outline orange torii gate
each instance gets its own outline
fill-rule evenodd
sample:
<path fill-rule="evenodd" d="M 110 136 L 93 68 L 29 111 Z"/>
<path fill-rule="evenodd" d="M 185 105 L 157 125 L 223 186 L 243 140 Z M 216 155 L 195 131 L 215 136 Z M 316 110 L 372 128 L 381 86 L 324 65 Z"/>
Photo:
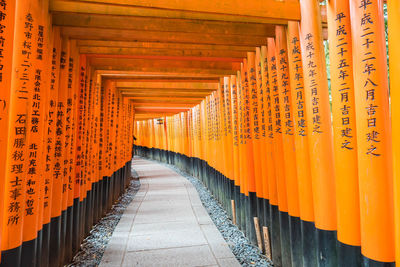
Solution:
<path fill-rule="evenodd" d="M 388 82 L 384 27 L 384 0 L 328 0 L 326 6 L 315 0 L 183 1 L 164 1 L 146 0 L 135 3 L 124 0 L 61 1 L 57 0 L 1 0 L 0 5 L 0 235 L 1 252 L 0 266 L 61 266 L 69 262 L 92 227 L 112 206 L 129 182 L 133 146 L 137 154 L 174 165 L 200 179 L 209 189 L 253 244 L 257 245 L 278 266 L 394 266 L 400 262 L 400 203 L 398 102 L 399 72 L 398 32 L 400 28 L 398 0 L 387 0 L 389 31 L 389 62 L 390 84 Z M 324 39 L 329 39 L 330 85 L 325 60 Z"/>
<path fill-rule="evenodd" d="M 277 266 L 370 266 L 395 266 L 395 244 L 399 243 L 394 231 L 398 221 L 394 215 L 398 183 L 391 174 L 392 166 L 397 166 L 396 158 L 391 160 L 391 134 L 388 104 L 388 88 L 386 84 L 385 63 L 386 56 L 383 52 L 383 1 L 351 1 L 333 0 L 328 2 L 327 13 L 331 76 L 329 91 L 325 63 L 325 56 L 322 40 L 323 34 L 317 1 L 303 0 L 299 3 L 303 14 L 301 22 L 290 22 L 287 27 L 277 26 L 275 38 L 270 38 L 264 47 L 253 49 L 244 60 L 235 86 L 231 88 L 231 96 L 238 95 L 237 100 L 231 106 L 233 137 L 228 145 L 226 138 L 221 146 L 218 138 L 220 130 L 219 115 L 224 120 L 227 112 L 214 107 L 220 100 L 221 95 L 213 93 L 199 107 L 205 106 L 207 111 L 199 116 L 205 116 L 206 128 L 200 128 L 200 135 L 206 135 L 204 148 L 209 156 L 201 158 L 182 155 L 182 151 L 164 151 L 165 156 L 162 160 L 172 164 L 179 158 L 191 158 L 198 163 L 182 167 L 203 180 L 223 206 L 228 210 L 235 208 L 235 220 L 253 242 L 253 231 L 258 231 L 247 217 L 258 217 L 270 235 L 273 262 Z M 397 37 L 393 32 L 397 28 L 398 5 L 388 2 L 393 17 L 392 32 L 388 42 L 393 46 Z M 229 145 L 233 146 L 233 161 L 228 156 L 226 165 L 220 164 L 215 156 L 216 151 L 225 151 Z M 258 200 L 266 198 L 267 202 L 262 201 L 252 202 L 248 196 L 255 189 Z M 147 148 L 138 142 L 137 151 L 141 156 Z M 181 138 L 192 138 L 182 132 L 179 139 L 171 142 L 184 142 Z M 224 76 L 224 88 L 229 80 L 233 81 L 235 76 Z M 253 213 L 251 203 L 264 206 Z M 233 163 L 231 177 L 227 177 L 229 162 Z M 259 137 L 261 127 L 265 127 L 265 139 Z M 168 120 L 170 130 L 176 129 L 174 121 Z M 251 140 L 251 144 L 257 144 L 250 151 L 246 140 Z M 262 84 L 266 93 L 255 93 Z M 396 114 L 392 103 L 392 126 Z M 265 191 L 263 184 L 268 184 L 268 195 Z M 391 68 L 398 69 L 394 59 Z M 397 87 L 396 77 L 390 81 Z M 379 170 L 379 177 L 370 173 Z M 220 195 L 219 191 L 235 193 Z M 258 75 L 265 79 L 258 83 Z M 235 206 L 225 199 L 234 200 Z M 262 166 L 267 167 L 263 174 Z M 220 174 L 226 182 L 220 180 Z M 300 219 L 297 227 L 296 218 Z M 230 178 L 236 182 L 229 183 Z"/>

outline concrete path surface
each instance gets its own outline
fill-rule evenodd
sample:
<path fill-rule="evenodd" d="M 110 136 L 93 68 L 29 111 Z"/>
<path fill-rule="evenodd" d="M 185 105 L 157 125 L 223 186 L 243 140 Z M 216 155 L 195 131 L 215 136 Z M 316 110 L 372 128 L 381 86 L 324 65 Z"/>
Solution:
<path fill-rule="evenodd" d="M 157 163 L 141 159 L 134 159 L 133 166 L 140 178 L 141 187 L 131 204 L 127 208 L 116 228 L 102 258 L 101 267 L 110 266 L 225 266 L 234 267 L 240 265 L 230 250 L 227 244 L 202 205 L 197 192 L 190 182 L 180 175 L 168 168 Z"/>

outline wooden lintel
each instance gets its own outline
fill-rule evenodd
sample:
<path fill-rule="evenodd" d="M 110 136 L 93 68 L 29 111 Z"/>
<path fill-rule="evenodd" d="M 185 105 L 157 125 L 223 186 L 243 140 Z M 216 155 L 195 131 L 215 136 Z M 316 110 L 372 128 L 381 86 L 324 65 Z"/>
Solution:
<path fill-rule="evenodd" d="M 53 12 L 53 24 L 60 26 L 89 27 L 103 29 L 113 29 L 136 30 L 141 31 L 144 29 L 148 31 L 173 32 L 196 33 L 206 33 L 216 35 L 235 35 L 258 36 L 269 36 L 273 31 L 274 24 L 251 23 L 199 20 L 158 17 L 124 16 L 97 14 L 90 14 L 70 12 Z"/>
<path fill-rule="evenodd" d="M 157 107 L 134 107 L 135 109 L 135 113 L 162 113 L 164 112 L 177 113 L 188 110 L 190 108 L 184 107 L 161 107 L 163 108 Z"/>
<path fill-rule="evenodd" d="M 195 89 L 200 90 L 204 89 L 208 90 L 213 89 L 218 89 L 218 83 L 208 83 L 180 82 L 132 82 L 118 81 L 115 83 L 116 87 L 125 88 L 136 88 L 143 89 L 147 88 L 152 89 Z"/>
<path fill-rule="evenodd" d="M 151 82 L 158 82 L 167 83 L 171 82 L 182 83 L 217 83 L 219 82 L 219 78 L 206 77 L 170 77 L 166 76 L 166 77 L 161 76 L 155 77 L 151 77 L 141 76 L 128 78 L 120 77 L 116 76 L 118 77 L 102 77 L 105 79 L 109 80 L 113 82 L 140 82 L 144 83 Z"/>
<path fill-rule="evenodd" d="M 155 69 L 151 70 L 147 69 L 146 71 L 137 69 L 135 70 L 117 70 L 96 68 L 96 71 L 104 78 L 113 78 L 111 79 L 122 78 L 124 79 L 129 78 L 134 78 L 138 77 L 145 78 L 143 77 L 150 78 L 168 77 L 175 78 L 210 78 L 219 79 L 222 75 L 219 73 L 214 71 L 204 72 L 203 70 L 195 69 L 191 70 L 183 69 L 175 69 L 171 70 L 171 69 L 166 70 L 162 69 Z M 236 75 L 236 72 L 232 73 Z M 229 73 L 225 75 L 230 75 Z"/>
<path fill-rule="evenodd" d="M 198 61 L 176 60 L 166 60 L 144 59 L 138 59 L 116 58 L 102 58 L 94 57 L 92 58 L 88 58 L 88 62 L 94 67 L 99 66 L 105 66 L 129 68 L 165 68 L 169 69 L 182 68 L 207 69 L 234 70 L 240 69 L 240 62 L 231 62 L 209 61 Z"/>
<path fill-rule="evenodd" d="M 206 96 L 210 94 L 216 90 L 201 90 L 201 91 L 193 89 L 183 90 L 175 90 L 165 89 L 155 90 L 149 89 L 129 90 L 125 90 L 117 89 L 125 96 L 142 96 L 140 95 L 147 96 L 168 96 L 172 95 L 177 96 L 195 96 L 202 97 Z"/>
<path fill-rule="evenodd" d="M 132 101 L 135 105 L 140 104 L 148 104 L 154 106 L 154 105 L 163 104 L 177 104 L 194 105 L 201 102 L 203 99 L 188 100 L 186 99 L 181 100 L 179 99 L 172 99 L 164 98 L 161 100 L 150 100 L 152 99 L 146 100 L 132 100 Z M 129 96 L 125 98 L 130 98 Z"/>
<path fill-rule="evenodd" d="M 176 103 L 184 102 L 184 103 L 188 102 L 197 101 L 201 101 L 205 98 L 204 97 L 190 96 L 178 96 L 174 95 L 168 96 L 127 96 L 125 95 L 123 96 L 131 100 L 138 101 L 142 101 L 144 102 L 149 100 L 152 101 L 170 101 Z"/>
<path fill-rule="evenodd" d="M 234 1 L 224 0 L 217 1 L 213 0 L 194 1 L 190 0 L 175 1 L 163 0 L 153 1 L 143 0 L 139 1 L 123 0 L 84 0 L 80 1 L 62 0 L 52 0 L 50 3 L 50 11 L 56 11 L 101 14 L 152 17 L 160 17 L 184 19 L 195 19 L 225 21 L 248 22 L 261 23 L 284 24 L 289 20 L 300 20 L 300 9 L 298 0 L 284 0 L 280 1 L 272 0 L 251 0 L 247 1 L 235 0 Z"/>
<path fill-rule="evenodd" d="M 191 108 L 197 105 L 199 103 L 167 103 L 163 102 L 145 103 L 139 103 L 135 101 L 133 101 L 133 104 L 135 108 L 144 107 L 154 107 L 162 109 L 163 108 L 185 108 Z"/>
<path fill-rule="evenodd" d="M 245 52 L 254 50 L 253 46 L 224 45 L 195 44 L 176 43 L 166 42 L 149 42 L 127 41 L 113 41 L 109 40 L 105 41 L 101 40 L 77 40 L 77 46 L 84 47 L 103 47 L 126 48 L 133 48 L 158 49 L 164 49 L 187 50 L 219 50 L 236 51 L 240 51 Z"/>
<path fill-rule="evenodd" d="M 226 35 L 213 35 L 206 33 L 193 33 L 171 32 L 152 31 L 140 30 L 131 30 L 109 29 L 89 28 L 65 26 L 61 26 L 61 31 L 62 35 L 73 39 L 88 40 L 103 40 L 126 41 L 157 42 L 185 43 L 192 44 L 209 44 L 232 45 L 257 46 L 265 45 L 266 43 L 267 37 L 274 37 L 274 31 L 265 36 Z"/>
<path fill-rule="evenodd" d="M 150 73 L 154 75 L 164 75 L 169 72 L 175 76 L 187 76 L 198 75 L 199 77 L 203 76 L 207 76 L 214 75 L 215 77 L 219 77 L 227 75 L 236 75 L 237 70 L 216 69 L 184 68 L 180 68 L 164 67 L 165 68 L 148 67 L 134 66 L 116 65 L 116 66 L 104 64 L 105 65 L 101 65 L 93 66 L 93 69 L 99 71 L 103 76 L 110 75 L 114 75 L 116 74 L 111 74 L 116 72 L 121 73 L 125 72 L 126 73 L 142 73 L 140 74 Z M 130 77 L 130 74 L 120 74 L 121 76 Z"/>
<path fill-rule="evenodd" d="M 111 55 L 130 56 L 131 58 L 136 57 L 136 58 L 155 57 L 167 56 L 168 57 L 190 58 L 194 57 L 201 58 L 222 58 L 226 61 L 230 58 L 231 61 L 235 61 L 240 60 L 246 57 L 246 51 L 213 50 L 195 50 L 173 49 L 159 49 L 137 48 L 110 47 L 101 47 L 81 46 L 78 51 L 82 54 L 88 54 L 89 56 L 93 54 Z M 253 49 L 248 51 L 255 50 Z"/>
<path fill-rule="evenodd" d="M 230 62 L 235 63 L 242 62 L 243 58 L 218 57 L 212 57 L 190 56 L 179 56 L 157 55 L 146 55 L 124 54 L 106 54 L 97 53 L 93 54 L 87 54 L 87 57 L 90 61 L 92 58 L 101 59 L 116 59 L 131 60 L 129 59 L 136 60 L 157 60 L 188 61 L 192 61 L 190 62 L 196 61 L 219 62 Z"/>

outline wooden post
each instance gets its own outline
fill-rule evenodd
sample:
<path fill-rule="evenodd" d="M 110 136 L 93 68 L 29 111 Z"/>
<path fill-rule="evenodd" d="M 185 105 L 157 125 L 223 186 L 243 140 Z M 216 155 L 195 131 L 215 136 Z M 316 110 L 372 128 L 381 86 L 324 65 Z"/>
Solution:
<path fill-rule="evenodd" d="M 245 134 L 244 129 L 245 120 L 244 117 L 245 110 L 244 106 L 244 91 L 243 87 L 244 81 L 244 68 L 242 63 L 241 70 L 238 74 L 237 81 L 237 96 L 238 98 L 237 103 L 238 109 L 239 131 L 239 149 L 240 183 L 240 191 L 241 195 L 240 200 L 241 198 L 240 205 L 240 220 L 241 228 L 244 232 L 248 229 L 246 222 L 246 196 L 248 195 L 247 186 L 247 165 L 245 164 L 246 156 L 246 141 L 244 137 Z"/>
<path fill-rule="evenodd" d="M 331 0 L 327 6 L 328 16 L 328 27 L 331 82 L 332 108 L 336 184 L 337 222 L 337 238 L 339 242 L 338 249 L 338 264 L 361 265 L 360 215 L 358 181 L 357 142 L 355 107 L 354 96 L 353 71 L 351 26 L 349 2 L 344 0 Z"/>
<path fill-rule="evenodd" d="M 400 166 L 399 162 L 400 156 L 400 126 L 398 122 L 400 121 L 400 110 L 399 106 L 400 94 L 398 88 L 400 88 L 400 78 L 397 73 L 400 73 L 400 51 L 398 47 L 400 40 L 398 33 L 400 29 L 400 1 L 390 0 L 387 2 L 388 6 L 388 19 L 389 41 L 389 64 L 390 84 L 391 92 L 390 90 L 391 102 L 392 136 L 393 159 L 394 173 L 394 204 L 395 226 L 395 238 L 396 260 L 398 266 L 400 263 Z"/>
<path fill-rule="evenodd" d="M 23 234 L 23 220 L 25 209 L 26 184 L 27 182 L 26 176 L 28 168 L 28 145 L 27 141 L 28 133 L 28 108 L 33 94 L 34 74 L 35 64 L 33 46 L 36 46 L 34 38 L 34 30 L 37 26 L 38 17 L 37 12 L 38 5 L 37 1 L 18 1 L 15 8 L 15 15 L 14 48 L 12 52 L 12 66 L 9 109 L 9 118 L 8 129 L 7 156 L 5 168 L 4 189 L 4 212 L 1 244 L 2 254 L 2 261 L 15 266 L 19 266 L 21 261 L 21 249 Z M 32 46 L 25 47 L 24 42 L 32 43 Z"/>
<path fill-rule="evenodd" d="M 263 189 L 262 182 L 262 166 L 263 160 L 262 153 L 265 151 L 261 151 L 261 133 L 258 99 L 257 82 L 256 75 L 256 71 L 255 52 L 247 52 L 247 62 L 248 66 L 247 70 L 248 76 L 247 80 L 248 85 L 249 97 L 249 106 L 250 124 L 252 139 L 252 146 L 254 166 L 253 165 L 254 170 L 255 188 L 254 204 L 256 209 L 256 214 L 251 217 L 258 217 L 262 216 L 263 209 L 262 206 Z"/>
<path fill-rule="evenodd" d="M 238 221 L 239 215 L 237 219 L 236 214 L 237 214 L 236 209 L 240 204 L 240 168 L 239 141 L 240 143 L 239 136 L 239 113 L 238 100 L 237 93 L 238 95 L 237 84 L 237 78 L 234 74 L 230 77 L 231 103 L 231 118 L 232 132 L 233 168 L 234 190 L 234 199 L 236 202 L 235 211 L 235 222 L 240 224 L 241 223 L 236 221 Z M 240 207 L 239 209 L 239 213 L 240 215 Z"/>
<path fill-rule="evenodd" d="M 259 147 L 260 146 L 261 168 L 261 179 L 262 193 L 261 198 L 263 211 L 262 212 L 263 216 L 261 222 L 262 222 L 262 226 L 269 225 L 269 199 L 268 176 L 268 171 L 267 164 L 265 160 L 267 152 L 267 144 L 268 140 L 267 135 L 267 113 L 266 107 L 267 101 L 266 101 L 263 83 L 263 77 L 262 72 L 263 64 L 261 56 L 261 50 L 258 46 L 256 49 L 255 62 L 256 86 L 257 90 L 258 104 L 257 108 L 258 110 L 259 125 L 260 137 Z"/>
<path fill-rule="evenodd" d="M 236 224 L 236 213 L 235 200 L 231 200 L 232 214 L 232 221 L 235 226 Z"/>
<path fill-rule="evenodd" d="M 264 246 L 264 249 L 265 253 L 264 253 L 268 259 L 272 260 L 271 250 L 270 243 L 269 232 L 268 227 L 263 227 Z"/>
<path fill-rule="evenodd" d="M 293 106 L 294 129 L 295 147 L 299 196 L 299 201 L 300 215 L 302 227 L 302 237 L 301 235 L 303 266 L 313 266 L 317 265 L 317 243 L 314 232 L 315 231 L 314 218 L 313 189 L 311 176 L 310 163 L 307 124 L 306 118 L 305 97 L 305 90 L 304 86 L 302 58 L 300 46 L 299 27 L 298 22 L 288 22 L 288 51 L 290 78 L 291 95 Z"/>
<path fill-rule="evenodd" d="M 275 42 L 273 38 L 268 38 L 268 51 L 267 49 L 268 71 L 270 86 L 269 94 L 271 101 L 271 108 L 273 148 L 273 154 L 275 166 L 276 184 L 277 192 L 278 206 L 271 206 L 271 221 L 273 261 L 280 266 L 290 266 L 291 263 L 289 230 L 287 221 L 287 212 L 288 212 L 285 174 L 284 157 L 282 143 L 282 135 L 281 112 L 279 98 L 279 94 L 277 64 Z M 282 216 L 286 218 L 282 220 Z"/>
<path fill-rule="evenodd" d="M 29 88 L 32 92 L 29 99 L 27 126 L 27 154 L 26 158 L 27 166 L 27 171 L 25 176 L 26 182 L 24 206 L 23 219 L 23 239 L 21 259 L 21 266 L 35 265 L 38 246 L 38 232 L 41 227 L 41 220 L 39 226 L 40 208 L 40 196 L 43 178 L 43 139 L 45 116 L 46 89 L 48 73 L 46 69 L 48 62 L 44 61 L 48 59 L 43 50 L 45 40 L 48 34 L 47 22 L 42 10 L 48 7 L 38 1 L 36 9 L 31 16 L 36 19 L 33 23 L 31 45 L 32 43 L 32 74 L 33 82 Z"/>
<path fill-rule="evenodd" d="M 0 91 L 0 129 L 4 129 L 0 134 L 0 184 L 5 185 L 5 178 L 7 154 L 9 119 L 10 100 L 13 56 L 14 36 L 14 26 L 15 10 L 16 0 L 7 0 L 5 5 L 0 7 L 0 11 L 4 16 L 1 22 L 3 29 L 0 34 L 0 38 L 2 42 L 0 46 L 2 50 L 2 56 L 0 59 L 0 88 L 3 88 Z M 5 186 L 0 187 L 0 207 L 4 207 L 3 203 L 5 198 Z M 0 212 L 0 233 L 3 231 L 3 212 Z M 0 234 L 0 247 L 1 247 L 2 238 L 2 234 Z M 0 248 L 0 261 L 1 263 L 1 253 L 2 249 Z"/>
<path fill-rule="evenodd" d="M 289 219 L 288 222 L 290 225 L 289 227 L 291 251 L 291 261 L 293 266 L 302 265 L 301 238 L 300 216 L 297 171 L 296 155 L 295 148 L 293 107 L 292 106 L 291 93 L 292 89 L 290 85 L 289 76 L 287 43 L 286 30 L 284 26 L 276 26 L 276 62 L 278 77 L 279 99 L 281 113 L 282 135 L 282 142 L 284 153 L 284 159 L 286 186 Z"/>
<path fill-rule="evenodd" d="M 271 95 L 271 83 L 269 79 L 269 75 L 268 52 L 266 46 L 261 46 L 261 70 L 263 94 L 263 98 L 265 99 L 266 125 L 266 133 L 267 137 L 266 142 L 266 163 L 267 167 L 268 183 L 268 192 L 270 208 L 273 206 L 278 207 L 278 201 L 276 180 L 275 161 L 275 157 L 273 151 L 273 136 L 274 132 L 273 121 Z"/>
<path fill-rule="evenodd" d="M 266 132 L 267 136 L 266 145 L 266 152 L 268 179 L 268 191 L 270 208 L 269 213 L 269 226 L 271 237 L 272 251 L 273 251 L 272 255 L 274 263 L 278 266 L 281 266 L 281 255 L 279 223 L 279 207 L 277 183 L 277 177 L 275 156 L 274 149 L 274 116 L 272 112 L 273 107 L 272 106 L 271 82 L 270 77 L 271 64 L 269 63 L 270 57 L 266 46 L 261 46 L 262 78 L 262 84 L 266 106 Z"/>
<path fill-rule="evenodd" d="M 307 118 L 307 124 L 312 180 L 315 217 L 315 221 L 317 232 L 319 263 L 325 266 L 337 266 L 336 241 L 336 199 L 332 130 L 331 125 L 331 116 L 329 100 L 329 94 L 325 61 L 325 57 L 322 39 L 322 32 L 319 2 L 312 0 L 301 0 L 300 4 L 302 16 L 300 26 L 300 41 L 302 54 L 305 95 L 305 102 Z"/>
<path fill-rule="evenodd" d="M 233 160 L 233 147 L 232 124 L 231 101 L 231 87 L 230 77 L 224 77 L 224 85 L 223 89 L 224 99 L 223 105 L 224 113 L 224 131 L 226 135 L 225 145 L 225 149 L 226 161 L 227 163 L 225 167 L 227 171 L 226 175 L 227 181 L 226 179 L 227 187 L 225 191 L 227 195 L 226 197 L 230 199 L 230 200 L 234 199 L 234 168 L 235 168 Z M 234 215 L 231 213 L 232 217 Z"/>
<path fill-rule="evenodd" d="M 386 47 L 384 27 L 383 4 L 381 0 L 358 1 L 350 0 L 350 10 L 352 25 L 353 60 L 357 131 L 358 159 L 358 170 L 360 201 L 361 247 L 364 264 L 371 264 L 377 262 L 381 265 L 394 266 L 395 255 L 394 240 L 393 179 L 391 129 L 390 125 Z"/>
<path fill-rule="evenodd" d="M 259 221 L 258 217 L 253 217 L 254 224 L 256 235 L 258 247 L 259 248 L 262 253 L 263 251 L 263 247 L 261 233 L 260 228 Z"/>

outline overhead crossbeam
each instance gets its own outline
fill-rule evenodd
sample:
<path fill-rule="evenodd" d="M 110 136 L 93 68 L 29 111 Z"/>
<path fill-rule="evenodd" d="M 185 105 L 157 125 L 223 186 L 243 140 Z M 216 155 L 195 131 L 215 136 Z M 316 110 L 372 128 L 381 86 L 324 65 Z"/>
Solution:
<path fill-rule="evenodd" d="M 188 0 L 177 1 L 161 0 L 156 1 L 142 0 L 135 1 L 125 0 L 84 0 L 80 1 L 56 0 L 50 1 L 50 10 L 55 11 L 86 13 L 100 14 L 115 15 L 124 15 L 144 17 L 157 17 L 187 19 L 197 19 L 223 21 L 250 22 L 280 24 L 284 24 L 289 20 L 300 21 L 300 9 L 298 0 L 285 0 L 281 1 L 271 0 L 252 0 L 246 1 L 236 0 L 232 1 L 228 0 L 217 1 L 211 0 L 196 1 Z"/>
<path fill-rule="evenodd" d="M 235 22 L 216 21 L 168 18 L 152 17 L 122 16 L 98 14 L 86 14 L 71 12 L 53 12 L 53 24 L 60 26 L 67 26 L 91 28 L 114 29 L 145 31 L 173 32 L 192 33 L 204 34 L 205 33 L 216 35 L 231 35 L 254 36 L 258 36 L 262 37 L 269 36 L 274 33 L 274 24 L 249 23 Z"/>
<path fill-rule="evenodd" d="M 218 89 L 218 84 L 216 83 L 203 83 L 175 82 L 133 82 L 117 81 L 116 83 L 116 87 L 127 88 L 125 89 L 130 88 L 135 89 L 133 88 L 147 89 L 145 88 L 152 89 L 191 89 L 204 90 L 202 89 L 209 90 L 214 90 Z"/>

